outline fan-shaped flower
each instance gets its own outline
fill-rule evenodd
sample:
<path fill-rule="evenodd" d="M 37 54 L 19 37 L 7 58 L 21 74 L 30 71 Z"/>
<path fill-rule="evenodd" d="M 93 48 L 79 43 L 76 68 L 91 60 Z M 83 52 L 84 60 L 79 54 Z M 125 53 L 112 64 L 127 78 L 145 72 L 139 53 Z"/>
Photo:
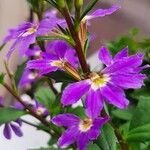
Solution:
<path fill-rule="evenodd" d="M 94 118 L 96 119 L 87 118 L 83 120 L 81 120 L 78 116 L 71 114 L 62 114 L 55 116 L 52 120 L 53 123 L 58 126 L 63 126 L 67 128 L 66 130 L 59 139 L 58 141 L 58 145 L 60 148 L 64 148 L 76 142 L 78 147 L 77 150 L 85 150 L 87 146 L 90 141 L 90 140 L 94 140 L 97 139 L 100 134 L 100 130 L 99 130 L 109 119 L 109 117 L 107 116 L 104 118 Z"/>
<path fill-rule="evenodd" d="M 141 88 L 142 85 L 144 85 L 144 79 L 146 79 L 146 75 L 145 75 L 139 72 L 144 68 L 148 67 L 149 66 L 139 67 L 142 63 L 143 59 L 143 55 L 142 53 L 138 53 L 134 55 L 130 56 L 128 56 L 128 49 L 126 48 L 121 51 L 112 59 L 112 57 L 107 49 L 108 48 L 102 47 L 99 52 L 99 59 L 108 67 L 106 67 L 100 72 L 99 73 L 93 72 L 89 74 L 88 78 L 75 83 L 70 84 L 69 86 L 64 89 L 62 96 L 61 101 L 64 106 L 73 104 L 77 102 L 85 93 L 86 97 L 85 104 L 86 109 L 86 113 L 92 118 L 94 118 L 98 116 L 104 104 L 104 100 L 111 104 L 116 106 L 117 107 L 122 109 L 127 108 L 129 102 L 126 98 L 125 96 L 124 89 L 134 89 Z"/>

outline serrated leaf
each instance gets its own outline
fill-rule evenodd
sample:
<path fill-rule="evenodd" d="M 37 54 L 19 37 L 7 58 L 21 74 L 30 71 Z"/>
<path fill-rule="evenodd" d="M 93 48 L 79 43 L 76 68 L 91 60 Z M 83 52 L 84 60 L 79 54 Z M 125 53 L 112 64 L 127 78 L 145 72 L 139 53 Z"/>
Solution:
<path fill-rule="evenodd" d="M 12 108 L 0 108 L 0 125 L 11 121 L 14 121 L 24 115 L 27 114 L 25 111 L 19 110 Z"/>
<path fill-rule="evenodd" d="M 50 109 L 50 107 L 54 101 L 56 97 L 55 96 L 55 95 L 52 90 L 48 87 L 39 87 L 35 93 L 35 98 L 42 104 L 47 108 Z"/>
<path fill-rule="evenodd" d="M 150 116 L 149 118 L 150 114 L 150 98 L 146 98 L 142 97 L 144 98 L 140 97 L 142 98 L 140 99 L 137 107 L 133 115 L 133 118 L 132 118 L 130 126 L 130 130 L 136 128 L 140 126 L 142 126 L 146 124 L 150 123 Z"/>
<path fill-rule="evenodd" d="M 131 120 L 133 113 L 132 115 L 132 110 L 130 109 L 125 110 L 117 109 L 113 111 L 112 110 L 112 114 L 115 118 L 116 117 L 120 119 L 127 120 Z"/>
<path fill-rule="evenodd" d="M 88 146 L 87 149 L 88 150 L 100 150 L 98 146 L 95 144 L 91 142 Z"/>
<path fill-rule="evenodd" d="M 117 139 L 115 135 L 114 130 L 111 126 L 110 124 L 106 124 L 102 127 L 101 132 L 101 134 L 98 139 L 97 139 L 95 143 L 98 145 L 101 150 L 116 150 L 116 147 Z"/>
<path fill-rule="evenodd" d="M 129 141 L 134 141 L 141 142 L 150 141 L 150 116 L 149 118 L 150 114 L 150 99 L 147 99 L 143 97 L 143 99 L 140 99 L 140 100 L 136 109 L 133 115 L 133 119 L 131 120 L 130 129 L 127 135 L 126 139 Z"/>

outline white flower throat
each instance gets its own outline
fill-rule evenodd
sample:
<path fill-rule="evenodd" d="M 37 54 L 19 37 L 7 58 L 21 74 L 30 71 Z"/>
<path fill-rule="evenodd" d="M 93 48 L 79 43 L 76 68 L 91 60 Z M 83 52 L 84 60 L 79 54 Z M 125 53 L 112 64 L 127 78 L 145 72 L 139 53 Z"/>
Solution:
<path fill-rule="evenodd" d="M 96 73 L 92 73 L 90 77 L 91 83 L 91 87 L 95 90 L 96 90 L 102 87 L 107 86 L 105 85 L 109 82 L 107 81 L 110 81 L 110 76 L 106 74 L 99 75 Z"/>

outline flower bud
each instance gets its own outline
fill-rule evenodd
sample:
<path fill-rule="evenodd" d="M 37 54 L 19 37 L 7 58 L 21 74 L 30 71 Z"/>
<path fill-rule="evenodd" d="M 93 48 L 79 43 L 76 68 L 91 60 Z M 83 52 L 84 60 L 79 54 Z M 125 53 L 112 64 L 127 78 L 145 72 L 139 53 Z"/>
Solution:
<path fill-rule="evenodd" d="M 57 0 L 56 4 L 57 2 L 57 4 L 60 8 L 64 8 L 65 6 L 65 0 Z"/>
<path fill-rule="evenodd" d="M 76 8 L 80 8 L 83 4 L 83 0 L 75 0 L 75 6 Z"/>

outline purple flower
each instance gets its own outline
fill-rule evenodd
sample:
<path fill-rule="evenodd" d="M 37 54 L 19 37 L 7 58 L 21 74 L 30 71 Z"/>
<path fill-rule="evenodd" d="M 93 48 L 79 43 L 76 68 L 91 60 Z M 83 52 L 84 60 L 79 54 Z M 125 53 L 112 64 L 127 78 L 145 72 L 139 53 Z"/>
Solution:
<path fill-rule="evenodd" d="M 7 123 L 4 125 L 3 134 L 6 139 L 11 139 L 12 137 L 12 132 L 14 132 L 16 136 L 21 137 L 23 136 L 23 134 L 20 128 L 22 125 L 22 121 L 21 123 L 19 119 L 13 122 Z"/>
<path fill-rule="evenodd" d="M 94 140 L 97 139 L 100 134 L 100 130 L 99 130 L 109 119 L 109 117 L 107 116 L 104 118 L 97 118 L 93 119 L 87 118 L 84 120 L 80 120 L 80 118 L 79 117 L 72 114 L 62 114 L 55 116 L 52 120 L 53 123 L 58 126 L 63 126 L 67 128 L 66 130 L 59 139 L 58 141 L 58 145 L 60 148 L 64 148 L 74 143 L 75 141 L 77 144 L 77 150 L 85 150 L 87 146 L 90 141 L 90 140 Z"/>
<path fill-rule="evenodd" d="M 52 12 L 50 13 L 49 12 L 49 17 L 47 16 L 39 23 L 38 24 L 34 23 L 26 22 L 13 29 L 10 29 L 9 31 L 9 35 L 5 37 L 4 41 L 2 42 L 6 43 L 10 41 L 11 40 L 15 40 L 15 41 L 11 47 L 7 55 L 8 59 L 16 47 L 19 51 L 21 56 L 24 56 L 26 51 L 27 51 L 30 45 L 36 42 L 36 37 L 42 35 L 44 35 L 53 30 L 60 22 L 58 18 Z M 52 17 L 50 17 L 50 14 L 51 14 Z"/>
<path fill-rule="evenodd" d="M 75 51 L 71 48 L 70 48 L 66 42 L 57 40 L 59 41 L 56 41 L 47 45 L 47 49 L 46 47 L 47 52 L 42 53 L 42 56 L 44 56 L 40 59 L 32 60 L 27 63 L 27 68 L 30 69 L 34 69 L 39 70 L 40 74 L 41 75 L 58 70 L 62 70 L 65 64 L 68 63 L 75 67 L 77 67 L 77 57 L 75 57 Z"/>
<path fill-rule="evenodd" d="M 29 89 L 30 88 L 32 83 L 34 82 L 38 75 L 38 73 L 34 71 L 28 70 L 30 69 L 25 69 L 23 73 L 18 86 L 20 87 L 18 88 L 24 88 Z"/>
<path fill-rule="evenodd" d="M 116 5 L 112 5 L 110 8 L 106 9 L 98 9 L 95 11 L 91 13 L 90 13 L 83 18 L 83 20 L 88 20 L 93 19 L 99 17 L 103 17 L 109 15 L 110 15 L 120 9 L 120 7 Z"/>
<path fill-rule="evenodd" d="M 100 73 L 93 72 L 89 74 L 88 78 L 75 83 L 70 84 L 68 87 L 66 87 L 62 95 L 61 101 L 64 106 L 66 105 L 70 105 L 75 103 L 84 95 L 86 95 L 85 105 L 86 109 L 86 114 L 91 118 L 95 118 L 100 115 L 99 114 L 102 108 L 103 108 L 104 100 L 105 100 L 109 103 L 116 106 L 117 107 L 123 109 L 127 107 L 129 102 L 126 98 L 125 96 L 124 89 L 134 89 L 141 88 L 141 86 L 145 84 L 143 82 L 146 77 L 145 75 L 138 72 L 145 68 L 149 66 L 139 67 L 142 63 L 143 59 L 143 54 L 139 53 L 135 54 L 137 55 L 128 56 L 128 49 L 126 48 L 121 51 L 112 59 L 112 57 L 109 52 L 107 48 L 103 47 L 102 47 L 99 52 L 99 58 L 107 67 L 103 69 Z"/>
<path fill-rule="evenodd" d="M 49 115 L 49 112 L 47 108 L 46 108 L 40 103 L 36 100 L 35 99 L 35 104 L 32 109 L 34 109 L 32 110 L 38 114 L 38 115 L 43 116 L 45 117 Z"/>

